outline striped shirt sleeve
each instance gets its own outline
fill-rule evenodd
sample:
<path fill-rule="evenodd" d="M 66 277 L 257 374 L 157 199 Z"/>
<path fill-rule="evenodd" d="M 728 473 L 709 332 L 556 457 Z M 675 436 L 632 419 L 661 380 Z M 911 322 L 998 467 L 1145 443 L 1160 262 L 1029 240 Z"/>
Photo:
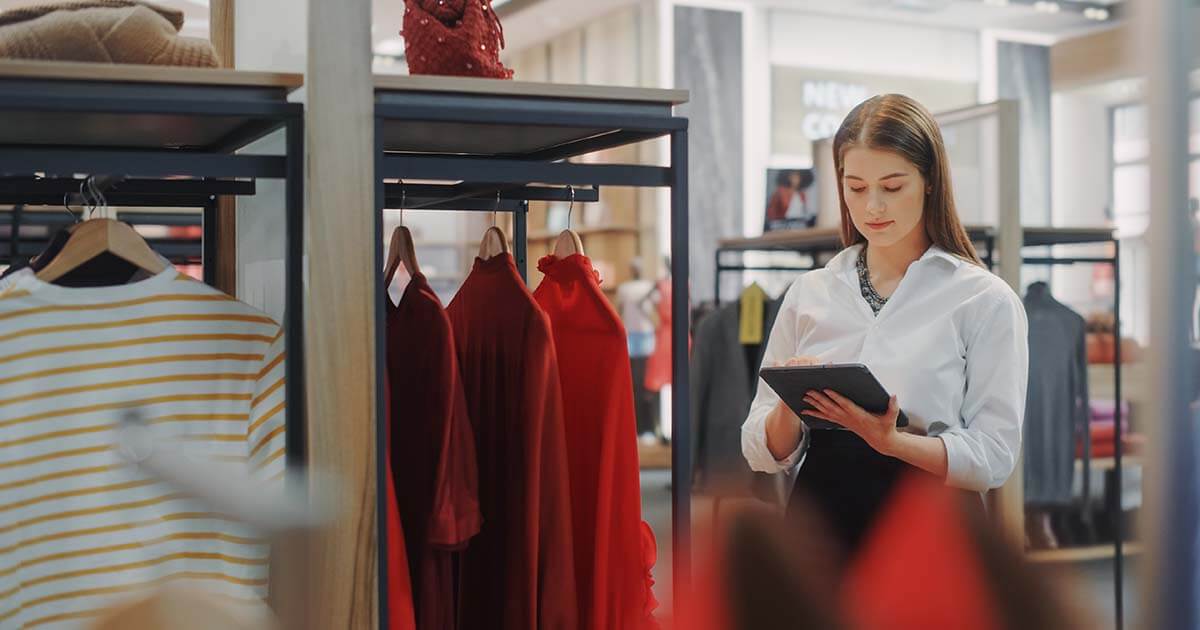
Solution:
<path fill-rule="evenodd" d="M 254 394 L 250 403 L 249 420 L 247 431 L 248 460 L 250 468 L 257 477 L 264 479 L 275 479 L 282 476 L 286 466 L 285 456 L 286 426 L 285 338 L 283 331 L 278 330 L 264 355 L 263 362 L 256 375 Z"/>

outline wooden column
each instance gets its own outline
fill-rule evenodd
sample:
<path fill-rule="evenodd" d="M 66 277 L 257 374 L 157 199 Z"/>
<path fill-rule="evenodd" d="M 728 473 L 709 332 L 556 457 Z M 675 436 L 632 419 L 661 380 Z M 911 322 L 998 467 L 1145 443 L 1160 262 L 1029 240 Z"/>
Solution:
<path fill-rule="evenodd" d="M 218 200 L 217 257 L 216 288 L 230 295 L 237 295 L 237 258 L 236 197 L 223 197 Z M 235 67 L 235 0 L 210 0 L 210 39 L 222 62 L 223 67 L 230 68 Z"/>
<path fill-rule="evenodd" d="M 341 511 L 335 523 L 316 538 L 311 557 L 311 572 L 314 582 L 310 628 L 377 629 L 377 565 L 375 421 L 376 415 L 376 247 L 372 246 L 376 239 L 373 84 L 371 70 L 371 0 L 313 1 L 308 2 L 306 146 L 306 249 L 308 275 L 306 305 L 309 455 L 311 467 L 338 475 L 340 484 L 332 497 Z"/>
<path fill-rule="evenodd" d="M 1022 251 L 1024 234 L 1021 220 L 1020 193 L 1020 152 L 1018 103 L 1006 100 L 997 102 L 997 115 L 999 128 L 998 141 L 999 196 L 998 205 L 999 212 L 995 255 L 999 261 L 996 272 L 1018 295 L 1021 290 Z M 1005 485 L 998 491 L 997 502 L 1002 529 L 1016 549 L 1024 549 L 1024 484 L 1022 455 L 1018 460 L 1014 471 Z"/>

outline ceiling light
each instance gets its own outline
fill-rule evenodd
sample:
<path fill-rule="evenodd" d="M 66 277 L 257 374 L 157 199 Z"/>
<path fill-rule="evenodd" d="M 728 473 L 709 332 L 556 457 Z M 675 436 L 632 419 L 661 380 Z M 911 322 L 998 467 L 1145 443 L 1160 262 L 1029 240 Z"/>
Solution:
<path fill-rule="evenodd" d="M 1083 13 L 1084 17 L 1090 19 L 1098 21 L 1104 21 L 1110 18 L 1110 13 L 1106 8 L 1089 7 L 1084 9 Z"/>
<path fill-rule="evenodd" d="M 1061 9 L 1060 5 L 1056 2 L 1046 1 L 1040 1 L 1034 3 L 1034 9 L 1037 11 L 1050 14 L 1059 13 Z"/>
<path fill-rule="evenodd" d="M 984 0 L 984 5 L 995 6 L 1006 6 L 1009 4 L 1009 0 Z"/>

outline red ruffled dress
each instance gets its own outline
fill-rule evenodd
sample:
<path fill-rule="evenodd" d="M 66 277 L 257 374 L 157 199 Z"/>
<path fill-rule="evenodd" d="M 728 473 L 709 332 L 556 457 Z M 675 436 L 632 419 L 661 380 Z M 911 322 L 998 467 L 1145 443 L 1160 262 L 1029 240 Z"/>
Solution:
<path fill-rule="evenodd" d="M 599 279 L 588 258 L 578 254 L 562 259 L 547 255 L 537 266 L 546 276 L 533 295 L 550 320 L 557 354 L 565 415 L 566 438 L 571 495 L 576 576 L 579 593 L 580 628 L 586 630 L 626 630 L 658 627 L 652 615 L 657 603 L 652 594 L 650 572 L 655 560 L 656 549 L 651 529 L 641 521 L 640 484 L 635 415 L 626 333 L 619 317 L 600 288 Z"/>

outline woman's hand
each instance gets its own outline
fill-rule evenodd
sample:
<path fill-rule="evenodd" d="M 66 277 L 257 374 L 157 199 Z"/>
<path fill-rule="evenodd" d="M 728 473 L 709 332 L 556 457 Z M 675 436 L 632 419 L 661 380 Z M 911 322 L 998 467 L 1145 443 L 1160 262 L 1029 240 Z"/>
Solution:
<path fill-rule="evenodd" d="M 777 461 L 782 461 L 797 449 L 803 437 L 804 425 L 798 415 L 780 399 L 768 416 L 766 426 L 767 447 Z M 782 364 L 777 364 L 773 367 L 785 367 L 819 365 L 821 361 L 815 357 L 806 355 L 792 358 Z"/>
<path fill-rule="evenodd" d="M 837 424 L 855 433 L 879 453 L 890 456 L 895 455 L 895 446 L 901 433 L 897 428 L 899 413 L 899 406 L 896 396 L 890 397 L 887 411 L 879 415 L 869 413 L 848 399 L 831 390 L 817 391 L 813 390 L 806 395 L 805 401 L 816 409 L 805 413 Z"/>

